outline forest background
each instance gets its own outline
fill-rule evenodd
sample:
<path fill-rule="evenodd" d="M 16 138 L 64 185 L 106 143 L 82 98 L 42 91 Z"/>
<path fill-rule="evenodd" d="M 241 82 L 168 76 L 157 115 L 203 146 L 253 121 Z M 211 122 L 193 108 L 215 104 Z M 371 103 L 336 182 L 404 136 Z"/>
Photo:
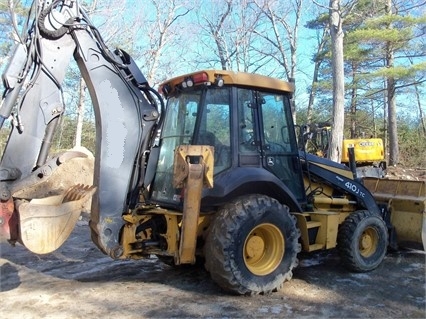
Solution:
<path fill-rule="evenodd" d="M 343 43 L 343 134 L 346 139 L 358 136 L 379 137 L 385 141 L 387 158 L 390 165 L 426 168 L 426 138 L 425 108 L 426 100 L 426 0 L 357 0 L 353 1 L 333 0 L 181 0 L 80 0 L 109 46 L 122 48 L 131 54 L 152 86 L 157 87 L 162 81 L 180 74 L 209 68 L 257 73 L 295 82 L 296 88 L 293 109 L 294 118 L 298 125 L 333 121 L 335 110 L 333 103 L 333 82 L 334 66 L 332 54 L 333 42 L 331 36 L 337 27 L 331 18 L 334 13 L 338 15 Z M 94 117 L 87 91 L 75 64 L 71 63 L 63 88 L 67 112 L 62 118 L 60 131 L 55 137 L 55 149 L 67 149 L 81 144 L 94 151 L 95 130 Z M 31 0 L 0 0 L 0 72 L 4 69 L 22 30 Z M 1 135 L 8 134 L 3 129 Z"/>

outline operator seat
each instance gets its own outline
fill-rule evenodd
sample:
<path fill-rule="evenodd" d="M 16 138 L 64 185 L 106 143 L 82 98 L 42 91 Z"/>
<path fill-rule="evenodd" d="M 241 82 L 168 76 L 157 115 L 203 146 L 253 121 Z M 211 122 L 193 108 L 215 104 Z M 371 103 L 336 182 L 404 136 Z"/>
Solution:
<path fill-rule="evenodd" d="M 196 144 L 203 145 L 209 145 L 214 147 L 214 166 L 216 167 L 220 166 L 225 168 L 229 167 L 231 163 L 230 156 L 230 147 L 221 143 L 219 139 L 216 138 L 215 134 L 209 131 L 202 131 L 199 136 L 198 143 Z"/>

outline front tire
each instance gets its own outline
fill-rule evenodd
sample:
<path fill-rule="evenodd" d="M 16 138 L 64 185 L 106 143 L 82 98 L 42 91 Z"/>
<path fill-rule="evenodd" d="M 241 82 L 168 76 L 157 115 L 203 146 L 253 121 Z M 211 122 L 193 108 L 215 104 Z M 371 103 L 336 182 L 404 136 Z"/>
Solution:
<path fill-rule="evenodd" d="M 383 260 L 386 254 L 388 243 L 388 233 L 386 225 L 382 218 L 378 215 L 372 212 L 365 210 L 355 212 L 348 216 L 339 229 L 337 240 L 337 247 L 342 261 L 346 268 L 352 271 L 359 272 L 365 272 L 370 271 L 378 267 Z"/>
<path fill-rule="evenodd" d="M 212 279 L 225 290 L 238 294 L 252 295 L 271 292 L 279 289 L 286 280 L 290 280 L 292 276 L 292 270 L 297 264 L 297 253 L 301 250 L 298 241 L 300 233 L 296 226 L 294 217 L 290 215 L 288 207 L 271 198 L 261 195 L 248 195 L 240 198 L 227 205 L 219 212 L 212 225 L 205 246 L 206 269 L 210 272 Z"/>

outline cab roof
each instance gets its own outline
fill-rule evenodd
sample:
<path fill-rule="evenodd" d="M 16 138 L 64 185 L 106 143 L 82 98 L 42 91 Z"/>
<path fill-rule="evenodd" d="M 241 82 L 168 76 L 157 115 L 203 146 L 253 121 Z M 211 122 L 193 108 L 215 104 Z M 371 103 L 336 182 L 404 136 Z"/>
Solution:
<path fill-rule="evenodd" d="M 274 78 L 257 74 L 224 70 L 202 70 L 196 72 L 185 74 L 171 79 L 164 82 L 160 85 L 160 92 L 166 96 L 175 91 L 186 88 L 189 86 L 196 86 L 201 84 L 208 85 L 214 85 L 218 86 L 225 85 L 229 85 L 262 89 L 285 92 L 286 93 L 294 93 L 294 84 Z M 223 83 L 219 83 L 222 79 Z"/>

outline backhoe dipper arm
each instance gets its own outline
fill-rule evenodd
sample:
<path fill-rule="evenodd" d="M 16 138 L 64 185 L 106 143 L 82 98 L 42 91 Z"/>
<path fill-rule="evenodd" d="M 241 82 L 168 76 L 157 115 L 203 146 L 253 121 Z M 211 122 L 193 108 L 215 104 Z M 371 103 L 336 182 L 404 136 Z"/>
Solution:
<path fill-rule="evenodd" d="M 158 99 L 152 95 L 152 90 L 132 59 L 123 51 L 110 52 L 107 48 L 95 27 L 91 24 L 82 8 L 78 6 L 78 1 L 68 0 L 60 0 L 47 5 L 48 1 L 34 1 L 35 18 L 27 36 L 27 43 L 37 43 L 33 52 L 28 51 L 26 64 L 31 60 L 33 72 L 26 90 L 17 109 L 19 113 L 24 131 L 13 128 L 3 155 L 1 167 L 17 169 L 22 176 L 21 180 L 3 181 L 12 190 L 13 184 L 26 185 L 21 181 L 45 164 L 54 129 L 64 111 L 61 87 L 69 61 L 73 55 L 89 90 L 94 110 L 96 122 L 96 143 L 94 185 L 98 188 L 92 199 L 91 219 L 92 239 L 103 252 L 115 258 L 120 257 L 119 233 L 123 225 L 122 214 L 136 204 L 131 202 L 136 189 L 140 186 L 143 179 L 145 164 L 143 160 L 148 152 L 159 121 Z M 27 44 L 27 50 L 32 48 Z"/>
<path fill-rule="evenodd" d="M 149 104 L 139 89 L 129 80 L 123 80 L 124 71 L 107 61 L 101 51 L 93 45 L 93 39 L 86 31 L 79 31 L 72 33 L 79 48 L 76 52 L 75 57 L 88 87 L 95 111 L 97 136 L 94 179 L 97 183 L 98 191 L 93 198 L 91 225 L 92 231 L 97 238 L 93 238 L 101 249 L 115 258 L 119 257 L 120 253 L 118 238 L 120 230 L 123 224 L 122 213 L 127 211 L 129 204 L 127 200 L 136 184 L 138 172 L 133 171 L 138 165 L 139 159 L 150 146 L 153 130 L 159 115 L 155 107 Z M 143 164 L 138 169 L 144 169 Z"/>

